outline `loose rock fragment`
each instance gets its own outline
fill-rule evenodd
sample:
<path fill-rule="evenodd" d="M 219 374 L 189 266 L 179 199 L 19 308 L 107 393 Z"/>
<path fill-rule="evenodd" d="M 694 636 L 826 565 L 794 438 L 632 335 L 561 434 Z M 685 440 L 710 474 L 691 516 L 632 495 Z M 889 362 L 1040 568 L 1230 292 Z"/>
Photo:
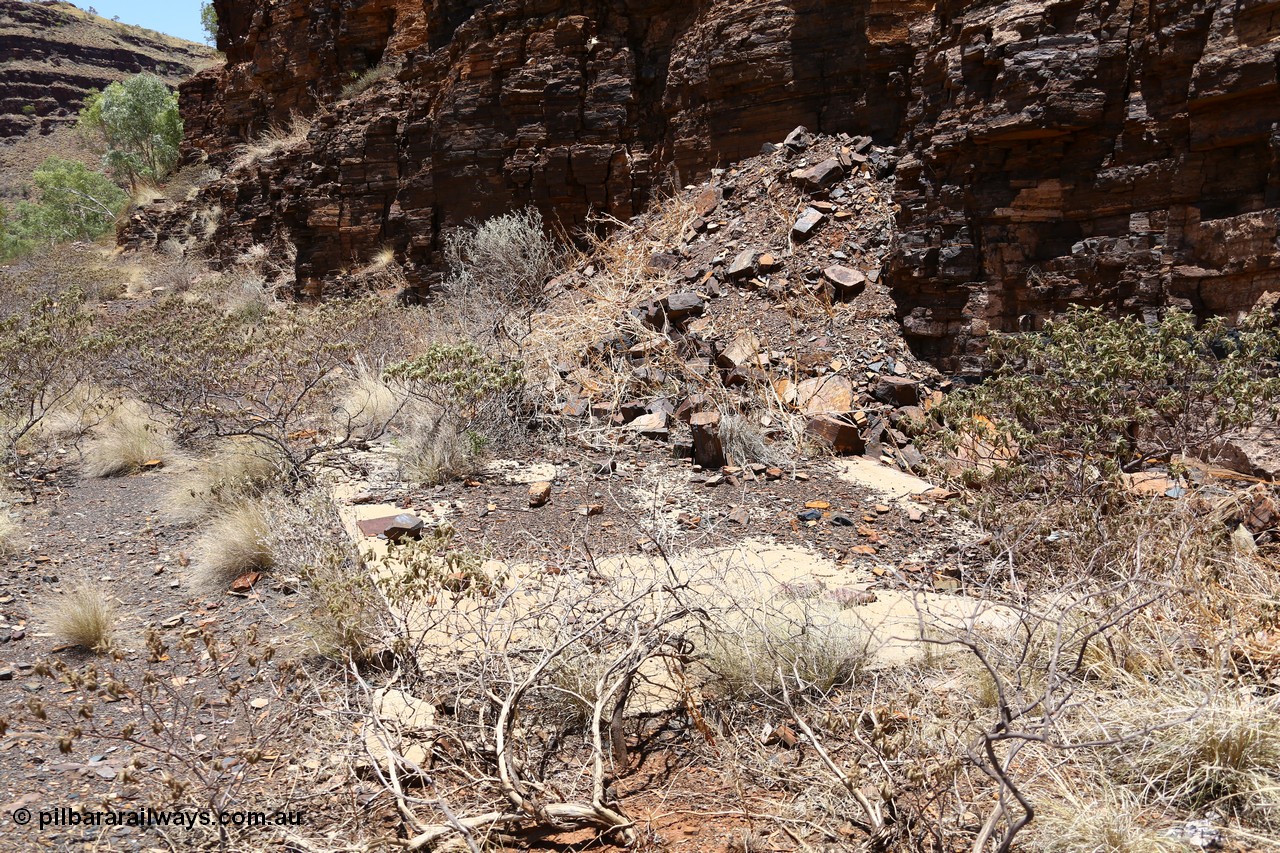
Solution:
<path fill-rule="evenodd" d="M 552 484 L 549 482 L 539 482 L 529 485 L 528 496 L 529 506 L 532 508 L 538 508 L 546 505 L 549 501 L 551 496 Z"/>

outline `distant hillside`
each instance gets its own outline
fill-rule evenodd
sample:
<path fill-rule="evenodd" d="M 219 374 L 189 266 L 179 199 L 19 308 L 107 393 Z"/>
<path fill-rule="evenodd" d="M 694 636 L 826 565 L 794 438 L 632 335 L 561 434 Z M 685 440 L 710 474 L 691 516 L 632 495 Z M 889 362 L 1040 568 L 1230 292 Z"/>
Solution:
<path fill-rule="evenodd" d="M 88 94 L 122 78 L 147 70 L 175 84 L 218 61 L 215 51 L 207 47 L 139 27 L 103 19 L 69 3 L 0 0 L 0 199 L 18 194 L 34 166 L 50 154 L 84 159 L 88 157 L 69 132 Z"/>

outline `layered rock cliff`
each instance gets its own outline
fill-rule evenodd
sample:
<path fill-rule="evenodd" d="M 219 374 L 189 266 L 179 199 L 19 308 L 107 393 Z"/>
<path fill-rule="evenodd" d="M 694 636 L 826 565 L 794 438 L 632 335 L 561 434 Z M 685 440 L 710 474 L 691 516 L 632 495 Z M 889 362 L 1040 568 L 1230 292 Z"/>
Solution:
<path fill-rule="evenodd" d="M 965 368 L 988 330 L 1033 327 L 1072 301 L 1137 310 L 1177 303 L 1202 311 L 1238 311 L 1279 282 L 1280 106 L 1277 90 L 1280 0 L 1068 0 L 1061 2 L 925 0 L 568 0 L 331 0 L 325 3 L 279 0 L 253 5 L 217 0 L 227 68 L 199 76 L 182 88 L 190 158 L 206 155 L 229 171 L 194 204 L 224 210 L 213 244 L 227 256 L 251 244 L 290 241 L 297 246 L 298 280 L 313 294 L 337 271 L 362 262 L 384 245 L 395 246 L 418 281 L 427 280 L 443 228 L 529 203 L 573 226 L 595 211 L 625 219 L 669 180 L 684 183 L 779 140 L 793 127 L 864 134 L 898 148 L 899 251 L 888 276 L 915 347 L 951 369 Z M 170 235 L 192 219 L 193 206 L 146 211 L 126 237 L 137 245 Z M 304 138 L 234 162 L 239 147 L 297 116 L 313 119 Z M 386 74 L 367 91 L 344 99 L 343 88 L 379 66 Z"/>
<path fill-rule="evenodd" d="M 893 276 L 907 331 L 919 351 L 957 366 L 987 331 L 1037 328 L 1047 316 L 1073 303 L 1143 310 L 1172 304 L 1202 312 L 1229 314 L 1250 308 L 1264 291 L 1280 289 L 1280 87 L 1280 3 L 1275 0 L 1125 0 L 1049 3 L 952 1 L 918 24 L 911 104 L 902 131 L 904 155 L 896 184 L 902 247 Z"/>

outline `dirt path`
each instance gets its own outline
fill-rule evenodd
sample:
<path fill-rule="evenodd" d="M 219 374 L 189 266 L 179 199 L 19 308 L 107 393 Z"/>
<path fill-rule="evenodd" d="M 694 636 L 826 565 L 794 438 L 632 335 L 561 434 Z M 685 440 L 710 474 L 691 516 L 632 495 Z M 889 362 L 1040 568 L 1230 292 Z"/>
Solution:
<path fill-rule="evenodd" d="M 7 722 L 7 733 L 0 740 L 0 799 L 5 814 L 25 806 L 33 816 L 31 826 L 6 825 L 4 849 L 58 849 L 89 841 L 113 849 L 145 849 L 158 841 L 155 829 L 147 842 L 135 827 L 39 826 L 42 810 L 48 823 L 59 808 L 86 811 L 170 808 L 170 777 L 193 782 L 182 794 L 186 802 L 207 802 L 216 797 L 229 807 L 279 806 L 258 802 L 257 786 L 291 762 L 279 739 L 269 745 L 267 760 L 248 765 L 241 756 L 260 745 L 286 720 L 279 676 L 282 662 L 295 660 L 302 651 L 288 624 L 297 618 L 302 599 L 264 581 L 246 595 L 201 592 L 183 570 L 196 531 L 166 522 L 162 513 L 171 476 L 161 472 L 117 479 L 79 481 L 41 495 L 37 504 L 21 508 L 23 552 L 5 562 L 0 578 L 0 714 Z M 117 616 L 114 654 L 105 657 L 69 647 L 50 632 L 41 611 L 68 588 L 84 581 L 100 588 L 114 604 Z M 78 726 L 85 733 L 72 743 L 58 743 Z M 274 643 L 281 651 L 263 654 Z"/>

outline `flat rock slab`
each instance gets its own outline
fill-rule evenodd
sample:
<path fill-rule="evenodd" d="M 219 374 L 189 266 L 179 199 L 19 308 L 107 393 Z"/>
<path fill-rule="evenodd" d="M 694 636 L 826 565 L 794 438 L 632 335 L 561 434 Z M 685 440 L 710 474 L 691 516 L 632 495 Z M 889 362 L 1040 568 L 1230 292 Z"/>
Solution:
<path fill-rule="evenodd" d="M 935 488 L 932 483 L 915 476 L 865 458 L 855 458 L 838 461 L 837 466 L 838 476 L 842 479 L 863 486 L 892 500 L 900 500 L 931 491 Z"/>
<path fill-rule="evenodd" d="M 407 513 L 364 519 L 357 521 L 357 527 L 362 534 L 367 537 L 382 537 L 394 542 L 420 538 L 425 527 L 425 522 L 415 515 Z"/>
<path fill-rule="evenodd" d="M 808 208 L 796 222 L 793 226 L 792 233 L 796 239 L 803 240 L 812 236 L 827 220 L 827 216 L 816 209 Z"/>
<path fill-rule="evenodd" d="M 511 460 L 496 460 L 486 465 L 484 470 L 487 475 L 493 475 L 499 477 L 505 483 L 509 485 L 528 485 L 539 482 L 554 482 L 559 474 L 556 466 L 548 463 L 537 463 L 519 462 Z"/>

